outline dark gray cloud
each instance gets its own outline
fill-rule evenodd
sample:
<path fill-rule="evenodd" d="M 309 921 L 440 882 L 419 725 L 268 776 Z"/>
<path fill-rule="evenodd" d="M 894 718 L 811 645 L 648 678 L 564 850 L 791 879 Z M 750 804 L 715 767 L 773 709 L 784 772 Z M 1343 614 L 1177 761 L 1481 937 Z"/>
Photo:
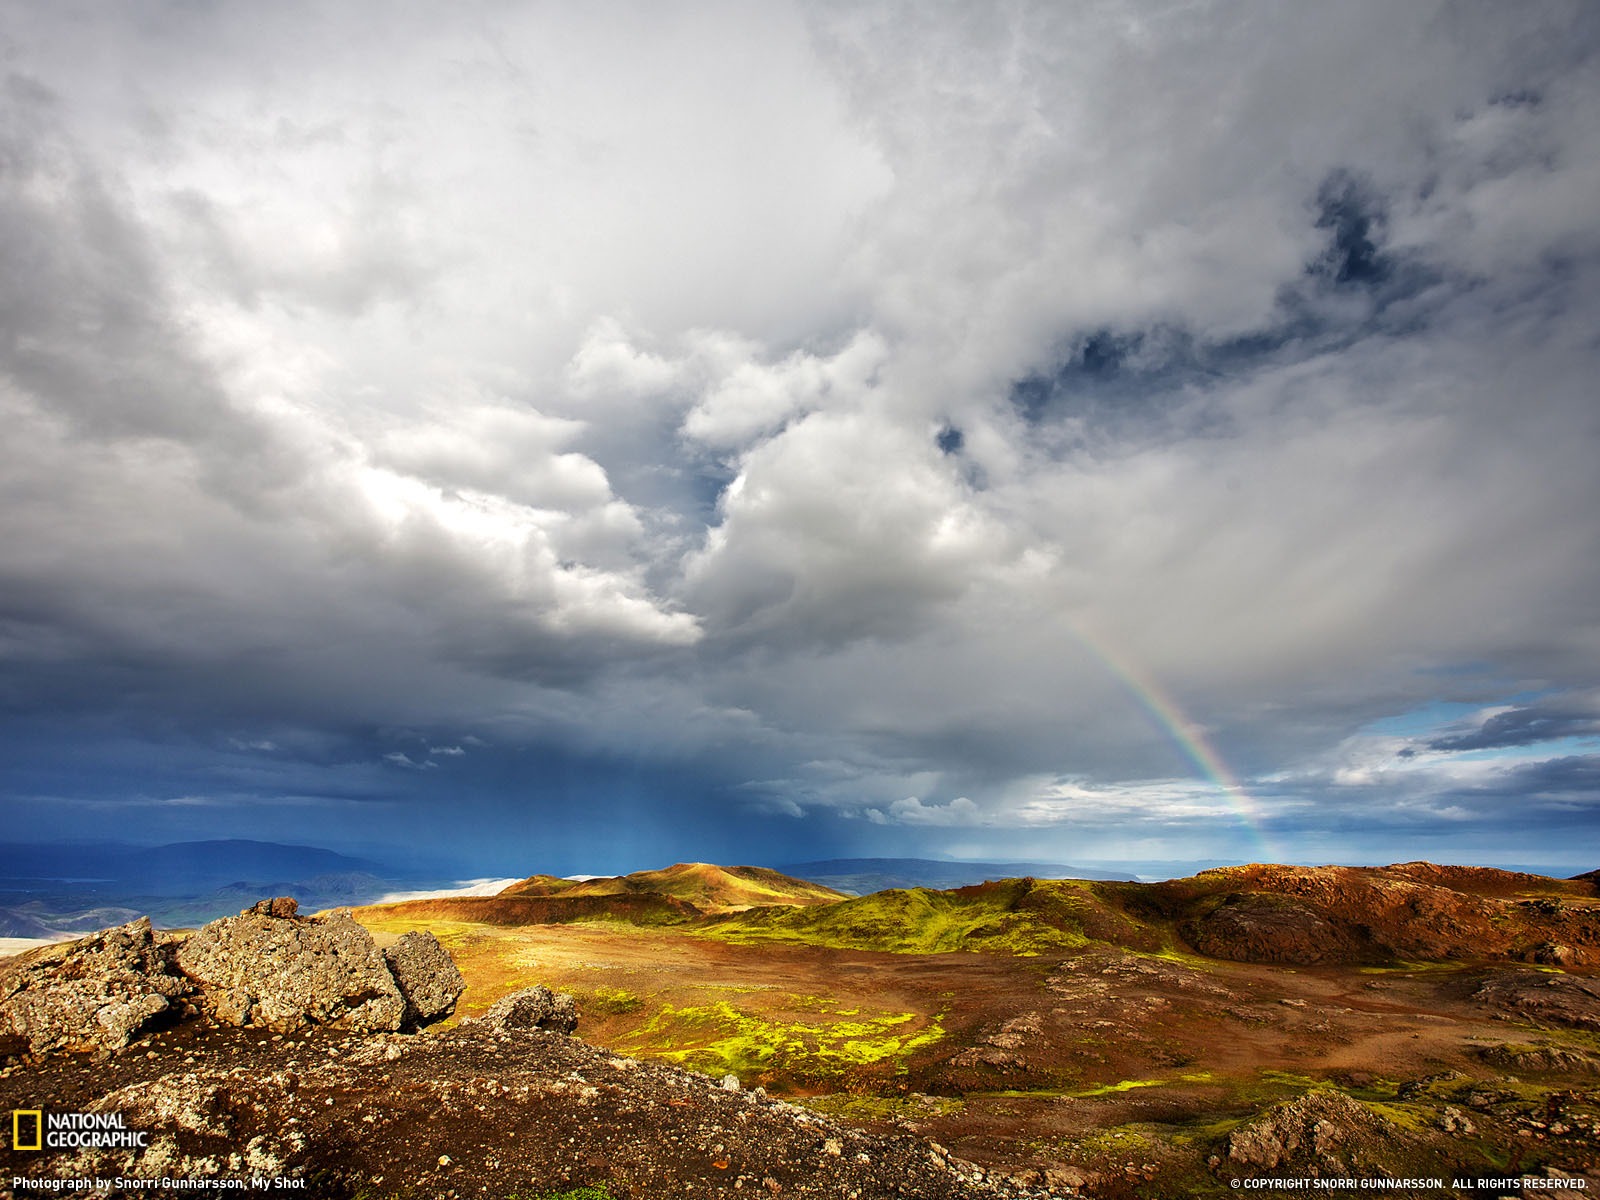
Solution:
<path fill-rule="evenodd" d="M 1426 748 L 1437 751 L 1467 751 L 1497 749 L 1535 745 L 1567 738 L 1600 736 L 1600 708 L 1591 697 L 1560 696 L 1532 705 L 1520 706 L 1490 713 L 1472 727 L 1427 740 Z"/>
<path fill-rule="evenodd" d="M 1467 850 L 1491 844 L 1513 808 L 1537 831 L 1589 822 L 1587 761 L 1543 743 L 1592 734 L 1600 576 L 1593 328 L 1600 301 L 1600 19 L 1591 5 L 1549 2 L 1515 10 L 1484 4 L 1022 6 L 936 11 L 908 5 L 620 5 L 603 13 L 448 5 L 31 7 L 8 9 L 0 140 L 0 702 L 35 730 L 3 751 L 27 778 L 4 802 L 36 817 L 84 803 L 264 824 L 291 810 L 349 832 L 377 805 L 410 828 L 489 829 L 615 794 L 607 820 L 771 848 L 784 839 L 1006 857 L 1022 844 L 1156 857 L 1277 842 L 1285 856 L 1372 852 L 1362 821 Z M 1473 705 L 1474 721 L 1379 737 L 1374 723 L 1448 703 Z M 93 766 L 53 769 L 31 741 Z"/>

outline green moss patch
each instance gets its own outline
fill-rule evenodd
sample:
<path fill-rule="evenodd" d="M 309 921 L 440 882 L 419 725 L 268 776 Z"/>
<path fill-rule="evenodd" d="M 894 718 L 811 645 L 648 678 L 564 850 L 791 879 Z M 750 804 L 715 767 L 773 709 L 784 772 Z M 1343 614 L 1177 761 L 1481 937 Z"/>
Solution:
<path fill-rule="evenodd" d="M 626 989 L 601 987 L 577 996 L 580 1013 L 588 1014 L 623 1015 L 641 1010 L 644 1003 L 642 998 Z"/>
<path fill-rule="evenodd" d="M 785 1021 L 743 1010 L 723 1000 L 707 1005 L 682 1007 L 666 1006 L 639 1029 L 628 1035 L 616 1048 L 622 1052 L 680 1063 L 714 1075 L 732 1073 L 742 1079 L 781 1075 L 800 1080 L 831 1080 L 855 1068 L 890 1063 L 899 1068 L 909 1055 L 940 1040 L 945 1032 L 937 1019 L 919 1027 L 913 1013 L 819 1014 L 819 1020 Z"/>
<path fill-rule="evenodd" d="M 1091 901 L 1073 889 L 1046 882 L 1011 880 L 997 884 L 946 892 L 925 889 L 891 890 L 819 908 L 754 910 L 709 921 L 700 931 L 703 935 L 738 944 L 776 942 L 895 953 L 937 953 L 975 951 L 1021 955 L 1056 954 L 1081 949 L 1091 941 L 1083 929 L 1083 907 Z"/>

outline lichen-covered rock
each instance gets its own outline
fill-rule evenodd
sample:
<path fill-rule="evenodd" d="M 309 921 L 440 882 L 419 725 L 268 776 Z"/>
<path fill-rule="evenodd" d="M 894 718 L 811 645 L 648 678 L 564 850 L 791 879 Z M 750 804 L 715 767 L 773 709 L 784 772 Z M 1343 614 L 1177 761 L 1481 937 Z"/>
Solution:
<path fill-rule="evenodd" d="M 1227 1160 L 1240 1166 L 1264 1168 L 1295 1168 L 1297 1172 L 1315 1169 L 1317 1173 L 1344 1172 L 1371 1160 L 1366 1153 L 1371 1147 L 1392 1144 L 1398 1130 L 1347 1095 L 1333 1091 L 1319 1091 L 1272 1107 L 1230 1134 L 1227 1140 Z"/>
<path fill-rule="evenodd" d="M 1600 1031 L 1600 979 L 1578 975 L 1523 970 L 1499 973 L 1486 979 L 1473 995 L 1473 999 L 1497 1011 L 1544 1024 L 1554 1024 L 1582 1030 Z"/>
<path fill-rule="evenodd" d="M 1478 1054 L 1486 1062 L 1518 1073 L 1535 1072 L 1561 1072 L 1600 1075 L 1600 1056 L 1578 1049 L 1571 1049 L 1551 1044 L 1533 1045 L 1504 1044 L 1482 1048 Z"/>
<path fill-rule="evenodd" d="M 407 933 L 382 953 L 405 1001 L 404 1024 L 413 1027 L 421 1026 L 450 1015 L 466 984 L 447 951 L 431 932 L 413 931 Z"/>
<path fill-rule="evenodd" d="M 553 993 L 543 985 L 508 994 L 493 1005 L 481 1018 L 482 1023 L 496 1029 L 541 1029 L 561 1033 L 570 1033 L 577 1027 L 578 1015 L 574 999 L 571 995 Z"/>
<path fill-rule="evenodd" d="M 74 942 L 48 947 L 19 959 L 0 974 L 0 1038 L 38 1054 L 58 1050 L 106 1050 L 124 1047 L 191 990 L 188 981 L 174 969 L 172 939 L 153 933 L 149 919 L 142 918 Z"/>
<path fill-rule="evenodd" d="M 176 959 L 183 972 L 210 992 L 208 1004 L 218 1019 L 233 1024 L 249 1023 L 287 1032 L 308 1024 L 330 1024 L 359 1031 L 400 1029 L 407 1003 L 369 933 L 343 911 L 316 919 L 274 914 L 273 902 L 206 925 L 183 945 Z"/>

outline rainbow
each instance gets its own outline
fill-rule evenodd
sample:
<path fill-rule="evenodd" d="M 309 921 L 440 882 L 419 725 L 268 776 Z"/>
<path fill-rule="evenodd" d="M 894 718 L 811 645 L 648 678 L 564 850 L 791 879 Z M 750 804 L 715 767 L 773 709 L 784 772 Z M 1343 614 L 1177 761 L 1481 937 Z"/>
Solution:
<path fill-rule="evenodd" d="M 1092 636 L 1079 626 L 1073 625 L 1072 629 L 1081 644 L 1107 671 L 1170 738 L 1178 748 L 1227 799 L 1264 862 L 1283 861 L 1267 835 L 1256 803 L 1200 729 L 1184 712 L 1153 676 L 1125 657 L 1116 653 L 1101 639 Z"/>

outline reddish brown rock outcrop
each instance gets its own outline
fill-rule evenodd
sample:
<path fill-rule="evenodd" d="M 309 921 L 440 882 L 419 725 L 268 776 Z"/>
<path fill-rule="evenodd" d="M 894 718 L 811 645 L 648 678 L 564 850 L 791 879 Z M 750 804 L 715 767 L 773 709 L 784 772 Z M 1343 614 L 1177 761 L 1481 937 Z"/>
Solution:
<path fill-rule="evenodd" d="M 1399 959 L 1429 961 L 1497 959 L 1581 967 L 1600 965 L 1600 910 L 1593 905 L 1594 884 L 1473 867 L 1442 867 L 1427 863 L 1407 863 L 1383 868 L 1251 866 L 1220 868 L 1150 887 L 1149 892 L 1163 910 L 1184 917 L 1179 932 L 1204 954 L 1243 961 L 1346 964 Z"/>

